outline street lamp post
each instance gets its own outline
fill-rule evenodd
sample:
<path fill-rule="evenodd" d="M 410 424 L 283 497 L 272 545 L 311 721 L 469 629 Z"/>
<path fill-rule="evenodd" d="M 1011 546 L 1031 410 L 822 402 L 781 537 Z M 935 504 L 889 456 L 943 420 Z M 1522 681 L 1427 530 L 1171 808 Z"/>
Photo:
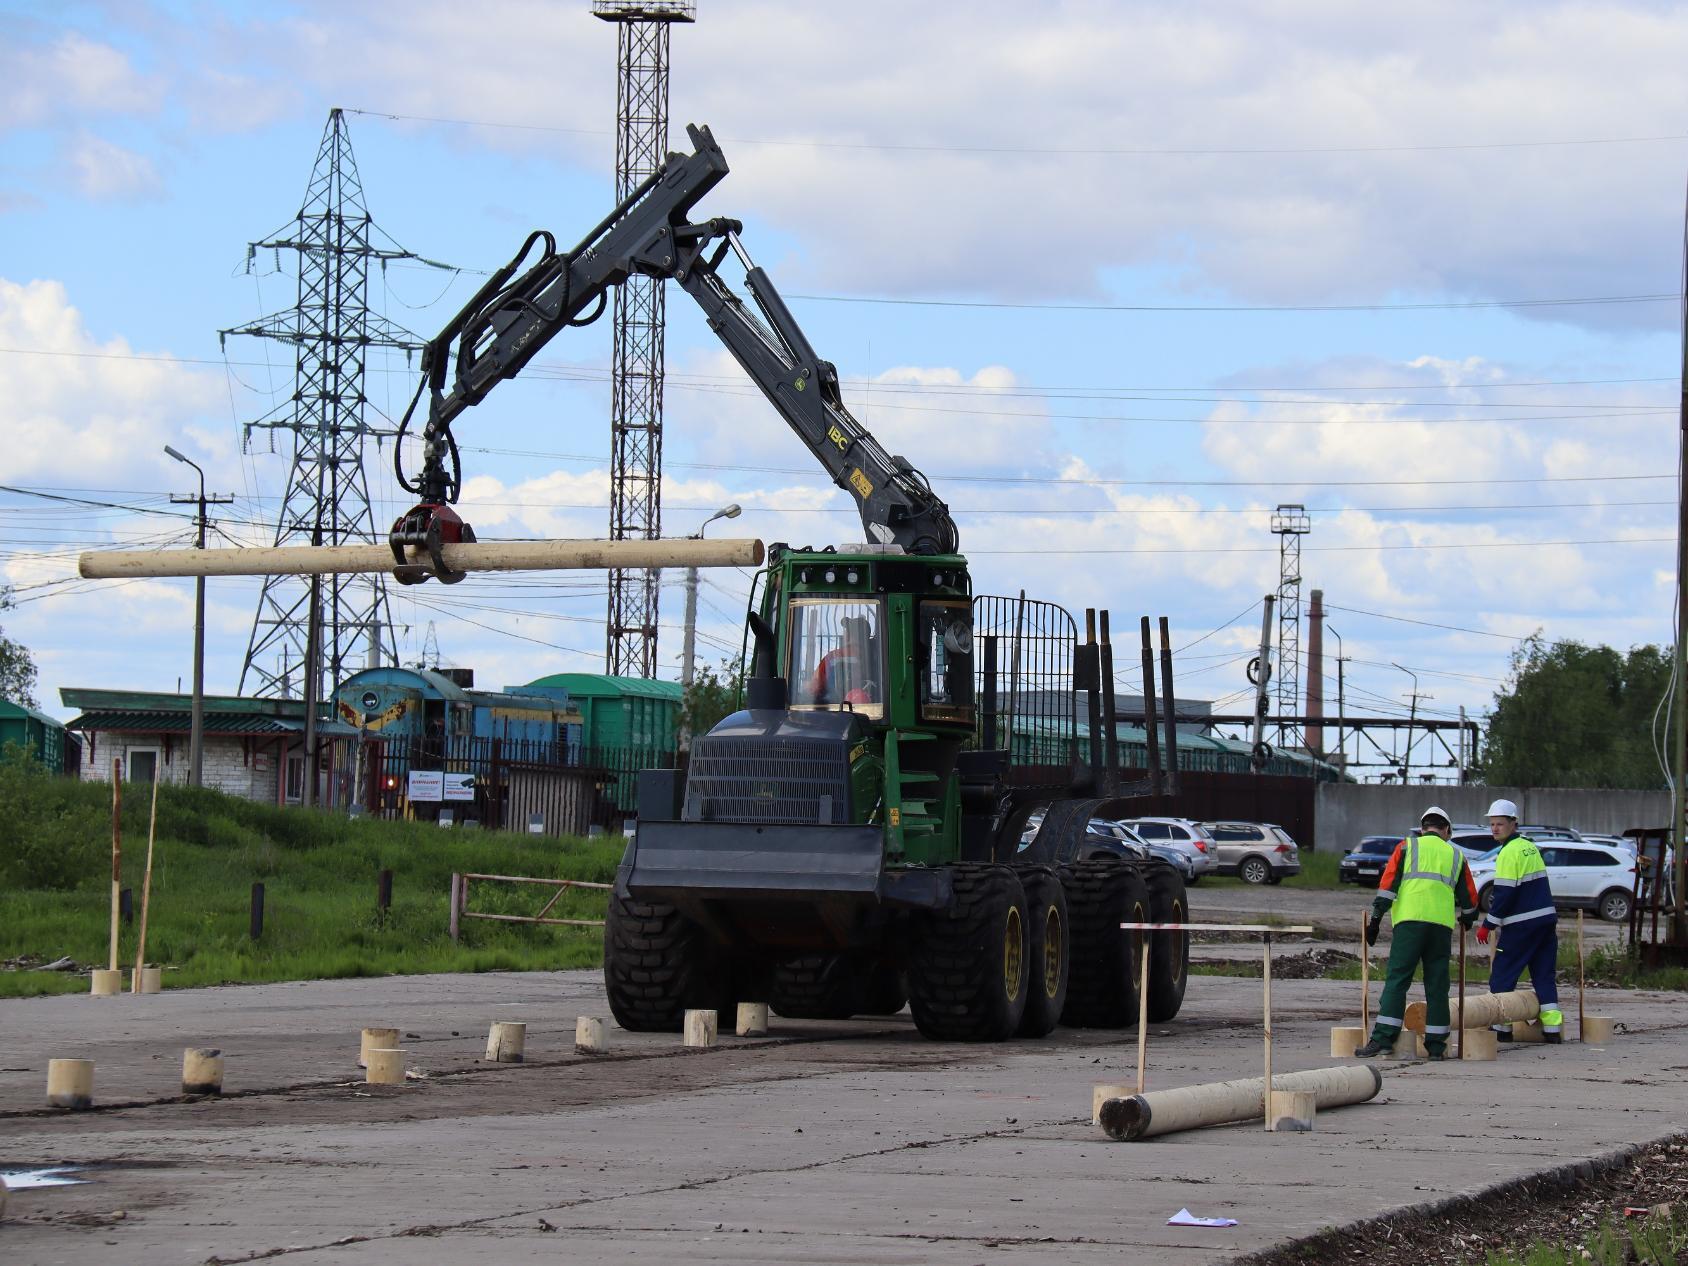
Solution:
<path fill-rule="evenodd" d="M 695 643 L 699 573 L 697 567 L 687 567 L 686 572 L 683 645 L 682 649 L 681 680 L 683 694 L 682 711 L 678 741 L 682 749 L 689 748 L 690 725 L 686 710 L 686 697 L 689 693 L 695 676 Z M 701 540 L 708 525 L 719 519 L 732 519 L 741 515 L 741 507 L 736 503 L 730 503 L 715 512 L 685 539 Z"/>
<path fill-rule="evenodd" d="M 201 786 L 203 777 L 204 687 L 205 576 L 196 577 L 193 681 L 190 732 L 189 784 L 196 787 Z M 168 456 L 194 468 L 198 475 L 199 489 L 197 496 L 183 499 L 197 504 L 197 549 L 206 548 L 207 506 L 204 471 L 198 464 L 171 446 L 165 445 L 164 450 Z"/>

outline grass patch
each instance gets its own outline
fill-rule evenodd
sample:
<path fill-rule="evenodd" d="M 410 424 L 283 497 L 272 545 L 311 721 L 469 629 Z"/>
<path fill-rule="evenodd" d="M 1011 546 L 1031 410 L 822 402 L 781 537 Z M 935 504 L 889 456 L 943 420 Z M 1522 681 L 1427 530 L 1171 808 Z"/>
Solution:
<path fill-rule="evenodd" d="M 1588 984 L 1622 988 L 1688 991 L 1688 967 L 1672 966 L 1643 969 L 1634 953 L 1622 945 L 1601 946 L 1589 953 L 1585 961 L 1585 973 Z"/>
<path fill-rule="evenodd" d="M 1339 889 L 1345 886 L 1340 880 L 1338 871 L 1341 855 L 1330 852 L 1315 852 L 1309 849 L 1300 849 L 1301 873 L 1282 880 L 1282 886 L 1310 888 Z M 1199 888 L 1210 885 L 1217 887 L 1245 887 L 1244 881 L 1235 876 L 1218 876 L 1210 873 L 1201 877 Z M 1263 886 L 1262 891 L 1269 891 L 1271 886 Z"/>
<path fill-rule="evenodd" d="M 556 969 L 601 964 L 601 930 L 465 921 L 460 944 L 448 937 L 449 875 L 456 871 L 611 881 L 624 847 L 620 837 L 589 840 L 441 829 L 430 824 L 347 819 L 336 814 L 255 804 L 209 790 L 163 787 L 160 791 L 147 957 L 165 966 L 165 987 L 441 972 Z M 110 878 L 110 786 L 50 776 L 12 751 L 0 760 L 0 960 L 73 958 L 81 967 L 107 960 Z M 123 808 L 123 885 L 132 888 L 138 920 L 150 791 L 127 787 Z M 74 973 L 0 970 L 0 997 L 86 991 L 87 980 Z M 550 892 L 531 885 L 479 885 L 472 891 L 472 910 L 535 914 Z M 606 893 L 587 890 L 567 894 L 550 913 L 561 918 L 602 919 Z M 262 939 L 249 939 L 249 902 L 254 882 L 266 885 Z M 383 914 L 375 906 L 380 870 L 393 870 L 393 906 Z M 122 926 L 119 959 L 126 968 L 135 961 L 137 926 Z"/>
<path fill-rule="evenodd" d="M 1688 1259 L 1688 1216 L 1674 1213 L 1671 1205 L 1662 1205 L 1643 1217 L 1628 1223 L 1608 1214 L 1593 1230 L 1572 1243 L 1537 1240 L 1521 1253 L 1489 1252 L 1482 1261 L 1482 1266 L 1599 1266 L 1626 1266 L 1633 1262 L 1646 1266 L 1674 1266 Z"/>

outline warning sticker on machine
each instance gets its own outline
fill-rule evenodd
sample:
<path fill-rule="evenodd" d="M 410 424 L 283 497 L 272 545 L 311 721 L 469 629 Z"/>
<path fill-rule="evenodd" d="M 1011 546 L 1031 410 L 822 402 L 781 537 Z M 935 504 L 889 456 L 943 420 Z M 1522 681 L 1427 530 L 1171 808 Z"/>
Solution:
<path fill-rule="evenodd" d="M 849 477 L 849 482 L 858 495 L 865 500 L 871 496 L 874 490 L 871 483 L 859 468 L 852 468 Z"/>

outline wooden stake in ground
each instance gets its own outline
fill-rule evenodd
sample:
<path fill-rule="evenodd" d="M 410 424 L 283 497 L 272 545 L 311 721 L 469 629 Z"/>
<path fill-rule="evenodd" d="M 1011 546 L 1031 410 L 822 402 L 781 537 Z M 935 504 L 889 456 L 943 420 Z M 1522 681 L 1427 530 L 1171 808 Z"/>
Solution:
<path fill-rule="evenodd" d="M 141 992 L 142 971 L 145 964 L 145 952 L 150 896 L 150 884 L 153 862 L 159 780 L 159 769 L 155 761 L 146 859 L 143 882 L 143 889 L 135 967 L 132 979 L 132 994 Z"/>
<path fill-rule="evenodd" d="M 1265 1128 L 1271 1130 L 1272 1058 L 1271 963 L 1272 934 L 1268 931 L 1264 934 L 1263 955 L 1264 1074 L 1262 1111 Z"/>
<path fill-rule="evenodd" d="M 1463 1060 L 1465 1052 L 1465 1035 L 1466 965 L 1467 942 L 1466 937 L 1466 928 L 1462 922 L 1460 926 L 1459 955 L 1458 1033 L 1456 1052 L 1456 1058 Z"/>
<path fill-rule="evenodd" d="M 1361 921 L 1360 952 L 1361 950 L 1362 1018 L 1361 1032 L 1363 1037 L 1369 1037 L 1369 947 L 1368 940 L 1370 911 L 1363 911 Z"/>
<path fill-rule="evenodd" d="M 1140 980 L 1137 1085 L 1137 1094 L 1145 1093 L 1148 994 L 1149 985 L 1150 948 L 1153 934 L 1139 933 L 1142 948 Z"/>
<path fill-rule="evenodd" d="M 1585 970 L 1583 928 L 1584 923 L 1583 911 L 1579 909 L 1577 913 L 1578 1000 L 1578 1018 L 1579 1042 L 1584 1040 L 1585 1016 Z"/>
<path fill-rule="evenodd" d="M 112 972 L 118 972 L 121 868 L 121 785 L 122 763 L 120 758 L 114 758 L 112 764 L 112 865 L 110 907 L 109 967 Z"/>

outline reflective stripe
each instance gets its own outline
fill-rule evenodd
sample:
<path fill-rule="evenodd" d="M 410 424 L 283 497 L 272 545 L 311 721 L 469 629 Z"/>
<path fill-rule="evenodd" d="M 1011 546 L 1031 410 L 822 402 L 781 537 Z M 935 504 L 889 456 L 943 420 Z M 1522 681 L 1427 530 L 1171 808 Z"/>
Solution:
<path fill-rule="evenodd" d="M 1555 915 L 1556 911 L 1551 905 L 1522 913 L 1510 915 L 1498 920 L 1498 925 L 1507 926 L 1518 923 Z M 1493 915 L 1488 916 L 1493 921 Z"/>
<path fill-rule="evenodd" d="M 1543 1023 L 1542 1028 L 1545 1033 L 1558 1033 L 1562 1031 L 1562 1024 L 1549 1024 Z"/>
<path fill-rule="evenodd" d="M 1398 893 L 1390 888 L 1383 890 L 1379 890 L 1376 896 L 1376 900 L 1382 900 L 1386 902 L 1392 902 L 1397 899 Z"/>
<path fill-rule="evenodd" d="M 1520 880 L 1509 878 L 1501 878 L 1497 877 L 1492 880 L 1493 887 L 1506 888 L 1516 887 Z"/>
<path fill-rule="evenodd" d="M 1415 879 L 1436 881 L 1451 888 L 1455 886 L 1458 873 L 1458 851 L 1455 851 L 1455 869 L 1452 875 L 1437 871 L 1420 869 L 1418 859 L 1419 837 L 1414 837 L 1410 842 L 1407 863 L 1407 869 L 1403 877 L 1407 880 Z"/>
<path fill-rule="evenodd" d="M 1424 1032 L 1428 1035 L 1438 1035 L 1445 1036 L 1451 1032 L 1451 1026 L 1447 1025 L 1432 1025 L 1426 1024 Z"/>
<path fill-rule="evenodd" d="M 1393 1017 L 1378 1015 L 1375 1020 L 1376 1025 L 1390 1026 L 1398 1029 L 1402 1026 L 1403 1020 L 1398 1017 Z"/>

